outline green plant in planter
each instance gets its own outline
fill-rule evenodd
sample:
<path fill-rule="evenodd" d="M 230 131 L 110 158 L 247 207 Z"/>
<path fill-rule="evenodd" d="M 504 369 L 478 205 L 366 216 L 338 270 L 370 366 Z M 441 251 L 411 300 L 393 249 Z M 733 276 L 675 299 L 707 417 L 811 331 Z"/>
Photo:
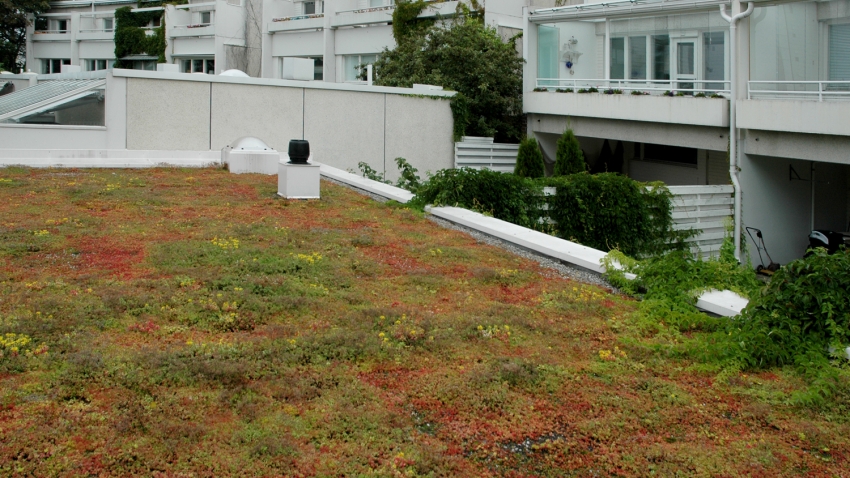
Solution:
<path fill-rule="evenodd" d="M 515 167 L 514 174 L 522 177 L 531 178 L 542 178 L 545 174 L 545 168 L 542 153 L 534 137 L 523 139 L 520 144 Z"/>
<path fill-rule="evenodd" d="M 698 93 L 699 94 L 694 95 L 694 97 L 699 98 L 705 98 L 706 96 L 706 94 L 702 92 Z"/>
<path fill-rule="evenodd" d="M 610 88 L 603 91 L 605 92 L 603 93 L 611 95 L 616 94 L 621 94 L 624 92 L 620 89 L 612 89 Z"/>
<path fill-rule="evenodd" d="M 532 90 L 535 92 L 545 92 L 549 91 L 547 88 L 543 87 L 536 87 Z"/>
<path fill-rule="evenodd" d="M 712 98 L 721 98 L 721 99 L 725 98 L 725 97 L 716 93 L 714 93 L 709 97 Z"/>
<path fill-rule="evenodd" d="M 587 168 L 585 160 L 578 141 L 571 129 L 567 129 L 562 135 L 557 144 L 556 161 L 554 167 L 554 176 L 561 176 L 573 174 L 586 171 Z"/>
<path fill-rule="evenodd" d="M 572 93 L 574 90 L 571 88 L 560 88 L 555 90 L 558 93 Z"/>

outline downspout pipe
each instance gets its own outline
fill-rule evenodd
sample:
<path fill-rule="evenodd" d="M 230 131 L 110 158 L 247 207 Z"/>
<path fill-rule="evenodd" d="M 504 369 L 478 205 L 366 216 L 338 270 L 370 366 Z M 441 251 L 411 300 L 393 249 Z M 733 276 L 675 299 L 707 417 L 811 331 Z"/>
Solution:
<path fill-rule="evenodd" d="M 729 133 L 730 175 L 734 191 L 734 257 L 741 263 L 741 242 L 742 220 L 741 216 L 742 190 L 738 175 L 738 162 L 736 104 L 738 94 L 737 63 L 737 37 L 736 33 L 738 21 L 749 16 L 754 11 L 754 4 L 750 1 L 745 11 L 733 16 L 728 15 L 726 11 L 726 5 L 720 5 L 720 14 L 730 25 L 730 76 L 731 80 L 730 91 L 729 124 L 730 129 Z"/>

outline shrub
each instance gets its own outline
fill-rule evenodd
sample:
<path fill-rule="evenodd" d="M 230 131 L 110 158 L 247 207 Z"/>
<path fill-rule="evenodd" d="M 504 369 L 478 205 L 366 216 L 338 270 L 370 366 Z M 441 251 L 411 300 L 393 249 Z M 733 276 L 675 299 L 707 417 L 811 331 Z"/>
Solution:
<path fill-rule="evenodd" d="M 541 187 L 535 184 L 532 180 L 511 174 L 506 174 L 485 169 L 479 170 L 467 168 L 440 170 L 416 191 L 416 195 L 410 204 L 415 207 L 423 207 L 428 204 L 463 207 L 478 211 L 509 222 L 526 227 L 534 227 L 538 222 L 542 193 Z"/>
<path fill-rule="evenodd" d="M 582 173 L 559 178 L 549 178 L 543 183 L 557 188 L 556 196 L 550 196 L 548 213 L 551 218 L 557 222 L 558 236 L 576 241 L 584 245 L 602 250 L 618 249 L 629 256 L 640 256 L 660 252 L 669 248 L 668 242 L 673 238 L 670 196 L 669 190 L 659 184 L 647 189 L 643 184 L 616 173 L 604 173 L 593 175 Z"/>
<path fill-rule="evenodd" d="M 790 263 L 775 273 L 767 287 L 751 301 L 736 325 L 744 362 L 753 367 L 792 364 L 802 365 L 811 359 L 812 355 L 826 358 L 830 350 L 835 354 L 843 356 L 845 348 L 850 345 L 850 251 L 845 248 L 831 255 L 821 248 L 808 257 Z"/>
<path fill-rule="evenodd" d="M 526 138 L 521 141 L 518 152 L 514 174 L 521 177 L 534 178 L 539 178 L 544 176 L 545 172 L 542 153 L 535 138 Z"/>
<path fill-rule="evenodd" d="M 560 176 L 567 175 L 586 171 L 586 163 L 578 141 L 574 135 L 571 129 L 567 129 L 558 141 L 557 145 L 556 162 L 554 168 L 554 176 Z"/>

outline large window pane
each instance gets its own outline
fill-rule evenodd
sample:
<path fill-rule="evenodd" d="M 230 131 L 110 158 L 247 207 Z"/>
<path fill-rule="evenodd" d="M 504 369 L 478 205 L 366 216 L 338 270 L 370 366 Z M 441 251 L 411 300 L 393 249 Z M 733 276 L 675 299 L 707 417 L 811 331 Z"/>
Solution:
<path fill-rule="evenodd" d="M 629 79 L 647 79 L 647 53 L 646 36 L 629 37 Z"/>
<path fill-rule="evenodd" d="M 610 79 L 625 79 L 625 38 L 611 38 L 610 59 Z"/>
<path fill-rule="evenodd" d="M 828 80 L 835 81 L 850 81 L 850 24 L 829 25 L 828 48 Z M 831 85 L 831 89 L 839 86 L 843 89 L 848 89 L 850 86 L 846 85 Z"/>
<path fill-rule="evenodd" d="M 556 27 L 551 27 L 540 25 L 538 28 L 538 70 L 537 74 L 538 78 L 548 78 L 550 79 L 559 77 L 559 66 L 558 61 L 559 49 L 559 29 Z M 547 84 L 551 82 L 551 86 L 557 86 L 557 81 L 547 82 Z"/>
<path fill-rule="evenodd" d="M 670 80 L 670 42 L 669 35 L 655 35 L 652 37 L 653 57 L 653 80 Z"/>
<path fill-rule="evenodd" d="M 694 75 L 695 55 L 695 46 L 694 42 L 679 42 L 677 50 L 677 71 L 679 75 Z"/>
<path fill-rule="evenodd" d="M 725 37 L 724 32 L 706 32 L 703 34 L 704 54 L 704 78 L 707 80 L 716 80 L 721 81 L 725 79 Z M 706 83 L 703 88 L 713 90 L 720 90 L 724 89 L 724 83 Z"/>

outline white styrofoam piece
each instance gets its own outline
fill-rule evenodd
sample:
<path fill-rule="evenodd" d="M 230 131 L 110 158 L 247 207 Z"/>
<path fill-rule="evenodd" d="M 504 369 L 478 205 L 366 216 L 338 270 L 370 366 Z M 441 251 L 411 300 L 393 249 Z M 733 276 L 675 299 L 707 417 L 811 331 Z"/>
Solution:
<path fill-rule="evenodd" d="M 405 203 L 412 199 L 414 195 L 408 191 L 391 185 L 368 179 L 364 177 L 336 168 L 319 163 L 313 162 L 321 167 L 321 175 L 350 185 L 374 194 L 403 203 Z"/>
<path fill-rule="evenodd" d="M 283 69 L 282 73 L 283 79 L 294 80 L 304 80 L 309 81 L 314 79 L 314 60 L 301 58 L 285 57 L 283 61 Z"/>
<path fill-rule="evenodd" d="M 592 248 L 513 224 L 496 218 L 485 216 L 479 213 L 456 207 L 429 207 L 425 210 L 436 216 L 460 224 L 543 254 L 581 267 L 601 274 L 606 271 L 601 262 L 607 253 Z"/>
<path fill-rule="evenodd" d="M 278 164 L 278 195 L 291 199 L 316 199 L 320 198 L 320 167 L 316 164 L 293 164 L 289 163 L 287 158 L 287 162 L 281 161 Z"/>
<path fill-rule="evenodd" d="M 700 296 L 697 301 L 696 306 L 701 309 L 721 316 L 730 317 L 738 315 L 748 305 L 748 300 L 734 292 L 727 290 L 719 290 L 711 289 Z"/>
<path fill-rule="evenodd" d="M 226 153 L 222 151 L 222 161 L 227 163 L 229 171 L 236 174 L 249 173 L 255 173 L 271 175 L 279 173 L 280 153 L 274 150 L 267 151 L 247 150 L 235 150 L 231 149 Z"/>

